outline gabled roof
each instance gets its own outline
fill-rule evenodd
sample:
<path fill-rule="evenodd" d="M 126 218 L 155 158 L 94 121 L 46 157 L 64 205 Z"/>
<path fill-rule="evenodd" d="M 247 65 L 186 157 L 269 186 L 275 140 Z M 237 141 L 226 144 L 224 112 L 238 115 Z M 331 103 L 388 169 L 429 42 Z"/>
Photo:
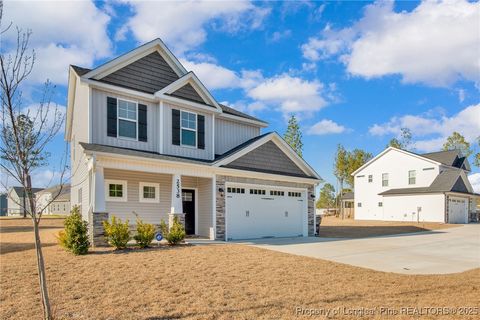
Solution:
<path fill-rule="evenodd" d="M 460 150 L 448 150 L 446 151 L 442 151 L 429 153 L 421 154 L 421 156 L 441 163 L 448 166 L 459 168 L 469 171 L 471 170 L 469 163 L 467 158 L 462 155 Z"/>
<path fill-rule="evenodd" d="M 12 189 L 18 196 L 19 197 L 23 197 L 24 195 L 24 187 L 16 186 L 14 187 L 12 187 Z M 32 191 L 34 194 L 44 189 L 42 188 L 32 188 Z"/>
<path fill-rule="evenodd" d="M 266 125 L 268 125 L 268 123 L 264 121 L 249 115 L 232 108 L 227 106 L 223 104 L 219 104 L 224 114 L 227 114 L 235 116 L 241 117 L 255 121 L 257 121 Z"/>
<path fill-rule="evenodd" d="M 471 186 L 463 170 L 454 168 L 448 168 L 440 173 L 428 187 L 404 188 L 395 189 L 391 189 L 378 194 L 381 195 L 394 195 L 405 194 L 428 193 L 436 193 L 453 192 L 469 194 L 474 194 Z"/>
<path fill-rule="evenodd" d="M 37 194 L 51 193 L 54 194 L 58 193 L 60 190 L 60 194 L 69 193 L 70 191 L 70 184 L 66 184 L 62 185 L 57 185 L 38 191 Z"/>

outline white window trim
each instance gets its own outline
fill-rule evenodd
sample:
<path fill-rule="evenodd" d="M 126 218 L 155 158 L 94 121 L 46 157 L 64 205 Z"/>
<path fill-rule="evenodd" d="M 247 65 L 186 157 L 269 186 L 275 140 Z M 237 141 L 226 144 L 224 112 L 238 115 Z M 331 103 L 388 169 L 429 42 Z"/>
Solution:
<path fill-rule="evenodd" d="M 408 185 L 416 185 L 416 179 L 417 175 L 416 174 L 416 170 L 409 170 L 408 173 Z M 414 182 L 412 183 L 410 183 L 410 179 L 413 178 L 414 180 Z M 413 177 L 410 177 L 410 172 L 413 172 Z"/>
<path fill-rule="evenodd" d="M 126 202 L 128 198 L 127 193 L 127 181 L 125 180 L 121 180 L 105 179 L 105 198 L 107 201 L 122 202 Z M 123 189 L 123 194 L 122 198 L 116 197 L 110 197 L 109 194 L 109 184 L 121 184 Z"/>
<path fill-rule="evenodd" d="M 159 203 L 160 198 L 159 197 L 160 184 L 156 183 L 144 182 L 140 182 L 139 185 L 139 202 L 152 203 Z M 144 198 L 143 188 L 146 186 L 149 187 L 154 187 L 155 189 L 155 198 L 151 199 L 152 198 Z"/>
<path fill-rule="evenodd" d="M 180 110 L 180 145 L 183 147 L 198 149 L 198 114 L 194 112 L 184 110 Z M 187 128 L 182 126 L 182 114 L 183 112 L 193 114 L 195 115 L 195 125 L 196 129 Z M 182 134 L 182 130 L 186 130 L 195 132 L 195 146 L 190 145 L 186 144 L 183 144 Z"/>
<path fill-rule="evenodd" d="M 389 185 L 389 173 L 382 173 L 382 187 L 388 187 Z M 386 174 L 386 179 L 384 179 L 384 178 Z M 386 181 L 386 184 L 383 183 Z"/>
<path fill-rule="evenodd" d="M 137 141 L 138 141 L 138 133 L 139 128 L 138 121 L 138 102 L 136 101 L 118 98 L 117 99 L 117 138 L 124 140 Z M 134 103 L 136 107 L 136 119 L 135 121 L 131 119 L 120 117 L 119 112 L 119 102 L 121 101 L 133 103 Z M 120 120 L 128 121 L 131 122 L 135 122 L 136 126 L 136 139 L 132 138 L 123 136 L 120 135 L 120 125 L 119 127 Z"/>

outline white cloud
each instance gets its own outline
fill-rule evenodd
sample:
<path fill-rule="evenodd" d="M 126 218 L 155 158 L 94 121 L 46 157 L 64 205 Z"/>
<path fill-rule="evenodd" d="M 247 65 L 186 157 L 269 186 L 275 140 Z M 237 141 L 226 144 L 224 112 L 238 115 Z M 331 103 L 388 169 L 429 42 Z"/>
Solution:
<path fill-rule="evenodd" d="M 480 193 L 480 173 L 476 173 L 468 176 L 468 178 L 472 186 L 475 193 Z"/>
<path fill-rule="evenodd" d="M 181 59 L 181 62 L 188 71 L 193 71 L 209 90 L 221 89 L 230 88 L 235 88 L 240 86 L 240 80 L 236 73 L 233 71 L 216 64 L 207 62 L 194 62 Z"/>
<path fill-rule="evenodd" d="M 318 135 L 337 134 L 345 132 L 347 130 L 346 127 L 342 126 L 331 120 L 325 119 L 322 120 L 318 122 L 308 129 L 307 133 L 311 135 Z"/>
<path fill-rule="evenodd" d="M 131 31 L 136 40 L 146 42 L 158 37 L 162 38 L 177 54 L 193 49 L 204 42 L 207 37 L 206 27 L 210 27 L 216 30 L 232 33 L 248 29 L 256 29 L 261 27 L 264 17 L 269 13 L 270 9 L 257 6 L 248 1 L 184 1 L 180 2 L 174 1 L 170 2 L 142 1 L 123 1 L 130 6 L 134 14 L 118 32 L 116 38 L 121 39 L 125 37 L 126 32 Z"/>
<path fill-rule="evenodd" d="M 364 17 L 350 27 L 335 31 L 328 26 L 322 31 L 321 36 L 312 38 L 302 46 L 304 58 L 315 61 L 337 55 L 351 74 L 370 78 L 396 74 L 401 75 L 404 82 L 411 83 L 423 83 L 434 86 L 447 86 L 462 78 L 480 84 L 480 31 L 478 27 L 480 4 L 461 0 L 453 1 L 424 1 L 411 12 L 394 12 L 394 3 L 389 1 L 376 3 L 366 6 Z"/>
<path fill-rule="evenodd" d="M 33 71 L 28 80 L 35 83 L 43 83 L 47 79 L 56 84 L 67 84 L 68 64 L 76 64 L 87 67 L 91 67 L 96 59 L 107 57 L 111 54 L 111 43 L 107 33 L 107 25 L 110 20 L 109 16 L 96 7 L 92 1 L 53 1 L 49 2 L 31 1 L 8 1 L 4 3 L 3 20 L 4 24 L 11 22 L 24 30 L 31 29 L 33 33 L 31 37 L 30 48 L 36 51 L 36 61 Z M 2 45 L 9 50 L 16 40 L 16 33 L 14 27 L 2 38 Z"/>
<path fill-rule="evenodd" d="M 416 115 L 406 115 L 399 117 L 393 117 L 388 122 L 381 124 L 374 124 L 369 130 L 370 134 L 378 136 L 389 135 L 399 135 L 401 128 L 407 128 L 411 130 L 414 138 L 425 137 L 425 139 L 417 140 L 414 144 L 415 148 L 422 151 L 435 151 L 441 148 L 447 137 L 456 131 L 463 135 L 467 141 L 474 141 L 480 134 L 480 104 L 468 106 L 456 114 L 449 117 L 442 114 L 437 111 L 432 111 L 426 114 Z"/>
<path fill-rule="evenodd" d="M 58 121 L 63 121 L 62 125 L 57 134 L 62 134 L 64 130 L 64 121 L 66 114 L 66 107 L 62 105 L 58 105 L 51 102 L 49 106 L 45 105 L 41 106 L 40 104 L 32 104 L 23 109 L 22 108 L 22 113 L 26 114 L 34 121 L 37 128 L 39 128 L 43 120 L 44 124 L 42 126 L 42 132 L 47 132 L 52 129 L 55 125 L 57 123 L 56 127 L 58 128 Z"/>
<path fill-rule="evenodd" d="M 275 31 L 268 40 L 271 42 L 278 42 L 284 39 L 291 37 L 292 33 L 293 32 L 289 29 L 282 31 Z"/>
<path fill-rule="evenodd" d="M 322 83 L 316 80 L 309 81 L 298 77 L 293 77 L 287 74 L 283 74 L 266 79 L 247 91 L 247 95 L 251 98 L 277 107 L 284 114 L 301 112 L 309 113 L 317 111 L 327 104 L 321 94 L 324 87 Z"/>

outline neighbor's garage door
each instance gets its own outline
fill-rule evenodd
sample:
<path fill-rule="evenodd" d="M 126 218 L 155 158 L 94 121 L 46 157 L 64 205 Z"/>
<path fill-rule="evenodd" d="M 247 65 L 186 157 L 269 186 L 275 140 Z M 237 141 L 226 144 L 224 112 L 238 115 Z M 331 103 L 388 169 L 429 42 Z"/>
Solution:
<path fill-rule="evenodd" d="M 460 198 L 450 198 L 448 203 L 449 207 L 448 209 L 449 223 L 467 223 L 468 214 L 467 205 L 468 203 L 466 199 Z"/>
<path fill-rule="evenodd" d="M 299 236 L 303 235 L 303 227 L 306 220 L 306 192 L 298 189 L 268 188 L 257 185 L 245 186 L 247 185 L 227 185 L 226 200 L 226 210 L 227 238 L 232 240 L 239 239 L 250 239 L 266 237 L 282 237 Z"/>

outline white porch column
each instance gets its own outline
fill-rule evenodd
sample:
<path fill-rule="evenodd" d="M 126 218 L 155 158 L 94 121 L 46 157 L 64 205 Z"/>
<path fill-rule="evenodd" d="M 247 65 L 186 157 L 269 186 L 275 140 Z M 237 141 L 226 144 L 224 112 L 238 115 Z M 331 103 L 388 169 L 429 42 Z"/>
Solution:
<path fill-rule="evenodd" d="M 177 174 L 173 174 L 175 175 L 172 175 L 172 181 L 171 202 L 171 209 L 170 213 L 172 214 L 176 214 L 183 213 L 182 195 L 181 190 L 182 190 L 181 179 L 181 175 Z"/>
<path fill-rule="evenodd" d="M 181 175 L 179 174 L 173 174 L 172 177 L 171 203 L 171 209 L 169 215 L 169 228 L 171 228 L 173 224 L 174 218 L 177 217 L 181 224 L 185 226 L 185 216 L 183 212 L 182 194 L 182 190 Z"/>
<path fill-rule="evenodd" d="M 94 199 L 93 200 L 93 212 L 99 213 L 106 212 L 105 195 L 104 167 L 95 165 L 93 171 L 93 186 L 94 190 L 93 195 Z"/>

